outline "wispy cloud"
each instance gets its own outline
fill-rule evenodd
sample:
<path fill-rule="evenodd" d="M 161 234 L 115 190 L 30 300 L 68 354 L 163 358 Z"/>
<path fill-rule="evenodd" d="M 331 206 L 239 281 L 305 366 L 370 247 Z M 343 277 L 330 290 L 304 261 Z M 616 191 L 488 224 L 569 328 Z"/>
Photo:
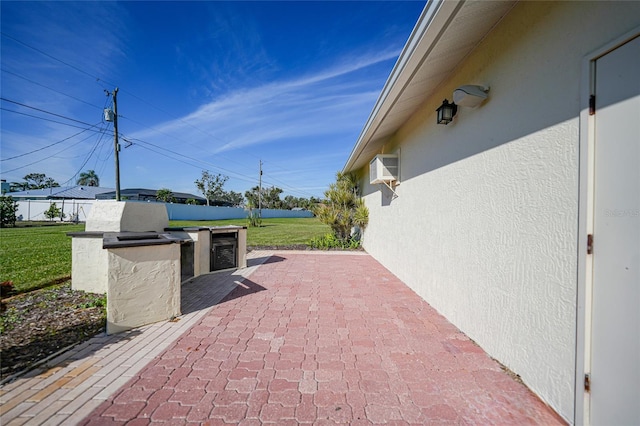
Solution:
<path fill-rule="evenodd" d="M 334 16 L 334 10 L 357 10 L 375 17 L 383 10 L 395 10 L 395 6 L 350 4 L 337 7 L 318 2 L 274 7 L 240 2 L 192 2 L 187 5 L 171 2 L 38 2 L 28 6 L 20 2 L 2 2 L 2 30 L 60 60 L 53 59 L 2 37 L 3 68 L 41 84 L 35 85 L 3 72 L 2 96 L 92 124 L 100 120 L 102 107 L 110 101 L 102 91 L 119 86 L 120 133 L 135 145 L 121 151 L 120 163 L 122 186 L 167 187 L 177 191 L 194 191 L 193 182 L 203 168 L 229 175 L 228 189 L 244 191 L 256 181 L 258 160 L 264 160 L 264 181 L 285 188 L 312 189 L 317 196 L 332 180 L 348 154 L 379 93 L 404 40 L 400 30 L 387 34 L 382 27 L 346 14 L 328 24 L 311 12 Z M 48 160 L 3 177 L 13 181 L 30 172 L 43 172 L 62 183 L 79 170 L 95 167 L 105 185 L 113 181 L 113 143 L 104 142 L 94 151 L 99 135 L 57 156 L 53 149 L 0 164 L 5 171 L 41 158 Z M 76 129 L 36 119 L 13 116 L 2 125 L 2 158 L 27 152 L 73 134 Z M 327 30 L 320 35 L 315 27 Z"/>
<path fill-rule="evenodd" d="M 93 3 L 43 2 L 26 5 L 20 2 L 3 2 L 2 7 L 2 83 L 3 97 L 59 115 L 55 116 L 14 104 L 3 102 L 8 111 L 2 111 L 2 155 L 3 159 L 49 145 L 79 132 L 78 128 L 57 124 L 61 122 L 82 126 L 77 122 L 66 121 L 62 116 L 93 124 L 100 122 L 102 104 L 105 98 L 101 88 L 106 84 L 97 81 L 96 77 L 114 76 L 126 56 L 127 12 L 116 3 Z M 97 133 L 89 132 L 67 140 L 64 144 L 13 160 L 2 163 L 3 178 L 18 180 L 26 174 L 35 171 L 42 172 L 62 183 L 73 176 L 91 153 L 99 137 Z M 9 111 L 41 117 L 39 119 Z"/>
<path fill-rule="evenodd" d="M 283 187 L 286 191 L 295 188 L 301 191 L 319 196 L 341 166 L 376 100 L 387 73 L 398 54 L 397 50 L 390 49 L 373 54 L 353 56 L 336 64 L 296 78 L 271 82 L 255 87 L 236 90 L 200 107 L 184 117 L 157 124 L 153 128 L 131 133 L 128 137 L 154 143 L 160 146 L 176 148 L 188 156 L 207 162 L 221 165 L 223 174 L 230 175 L 229 189 L 240 190 L 247 187 L 246 176 L 255 174 L 258 156 L 266 160 L 264 181 L 268 184 Z M 188 190 L 194 179 L 181 180 Z M 229 173 L 230 168 L 239 174 Z M 237 186 L 237 176 L 242 180 Z"/>
<path fill-rule="evenodd" d="M 374 55 L 356 56 L 339 64 L 296 79 L 272 82 L 258 87 L 234 91 L 221 98 L 202 106 L 187 116 L 155 126 L 156 131 L 143 131 L 135 133 L 132 137 L 142 139 L 161 138 L 165 135 L 176 135 L 179 139 L 189 141 L 200 149 L 212 154 L 268 143 L 299 139 L 302 144 L 305 138 L 312 137 L 316 140 L 343 132 L 354 127 L 354 122 L 362 123 L 379 93 L 380 75 L 368 76 L 367 69 L 396 58 L 398 51 L 390 49 Z M 208 143 L 203 146 L 202 141 L 207 139 Z"/>

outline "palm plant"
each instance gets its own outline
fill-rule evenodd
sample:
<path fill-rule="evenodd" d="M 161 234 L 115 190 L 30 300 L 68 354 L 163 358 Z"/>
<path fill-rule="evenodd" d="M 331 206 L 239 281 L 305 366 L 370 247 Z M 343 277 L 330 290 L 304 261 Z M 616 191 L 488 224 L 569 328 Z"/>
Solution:
<path fill-rule="evenodd" d="M 356 226 L 363 230 L 368 225 L 368 209 L 365 205 L 363 200 L 359 198 L 356 192 L 357 180 L 353 174 L 338 173 L 336 182 L 331 184 L 329 189 L 324 193 L 326 201 L 318 206 L 315 212 L 320 221 L 330 226 L 334 234 L 339 240 L 348 241 L 351 237 L 352 228 Z"/>
<path fill-rule="evenodd" d="M 167 203 L 172 203 L 176 201 L 176 200 L 171 190 L 166 188 L 162 188 L 157 191 L 156 195 L 156 199 L 157 201 L 161 201 Z"/>
<path fill-rule="evenodd" d="M 99 185 L 99 178 L 97 174 L 96 174 L 94 170 L 88 170 L 88 171 L 80 173 L 77 183 L 79 185 L 98 187 Z"/>

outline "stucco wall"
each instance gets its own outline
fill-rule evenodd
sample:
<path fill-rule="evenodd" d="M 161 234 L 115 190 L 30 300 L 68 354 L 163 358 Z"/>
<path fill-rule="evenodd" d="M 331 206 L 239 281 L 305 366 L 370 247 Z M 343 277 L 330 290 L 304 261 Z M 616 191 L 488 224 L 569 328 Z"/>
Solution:
<path fill-rule="evenodd" d="M 76 237 L 72 238 L 72 289 L 103 294 L 107 294 L 108 279 L 107 275 L 108 259 L 107 251 L 102 249 L 103 241 L 102 236 L 80 238 Z"/>
<path fill-rule="evenodd" d="M 149 231 L 162 232 L 168 225 L 169 220 L 164 205 L 160 203 L 146 203 L 126 201 L 105 200 L 98 201 L 94 204 L 88 217 L 85 228 L 86 231 L 114 232 L 145 232 Z"/>
<path fill-rule="evenodd" d="M 578 215 L 578 155 L 580 99 L 580 78 L 583 56 L 638 25 L 640 2 L 524 2 L 516 6 L 418 113 L 387 143 L 385 154 L 400 148 L 401 183 L 396 189 L 398 197 L 392 200 L 389 190 L 368 184 L 368 169 L 360 170 L 364 198 L 370 210 L 370 223 L 364 234 L 364 248 L 489 353 L 518 374 L 531 389 L 569 421 L 573 420 L 575 359 Z M 454 122 L 447 126 L 435 125 L 435 110 L 445 97 L 450 99 L 454 88 L 464 84 L 490 85 L 489 100 L 477 109 L 460 108 Z"/>
<path fill-rule="evenodd" d="M 108 335 L 144 325 L 169 319 L 180 315 L 180 244 L 168 244 L 154 246 L 132 247 L 105 250 L 108 254 L 107 331 Z"/>

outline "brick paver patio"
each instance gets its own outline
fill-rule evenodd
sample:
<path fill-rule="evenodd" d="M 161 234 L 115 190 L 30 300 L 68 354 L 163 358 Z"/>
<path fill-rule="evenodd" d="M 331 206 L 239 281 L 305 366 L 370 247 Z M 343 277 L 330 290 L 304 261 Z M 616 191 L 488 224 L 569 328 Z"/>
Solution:
<path fill-rule="evenodd" d="M 422 424 L 433 422 L 522 424 L 526 423 L 551 424 L 559 421 L 528 389 L 511 378 L 478 347 L 371 257 L 359 255 L 324 255 L 279 253 L 264 264 L 172 346 L 88 417 L 87 424 L 102 424 L 106 419 L 118 422 L 139 419 L 139 423 L 174 420 L 220 424 L 260 424 L 339 423 L 364 424 L 388 422 Z"/>
<path fill-rule="evenodd" d="M 434 424 L 563 424 L 562 420 L 523 385 L 514 380 L 477 346 L 382 266 L 367 254 L 277 252 L 257 268 L 219 304 L 208 309 L 165 350 L 156 354 L 107 397 L 89 406 L 92 410 L 74 418 L 51 415 L 51 424 L 76 420 L 83 424 L 146 424 L 159 422 L 206 424 L 260 425 L 265 424 Z M 10 419 L 17 424 L 35 422 L 35 417 L 16 416 Z M 91 371 L 93 365 L 85 365 L 85 371 Z"/>

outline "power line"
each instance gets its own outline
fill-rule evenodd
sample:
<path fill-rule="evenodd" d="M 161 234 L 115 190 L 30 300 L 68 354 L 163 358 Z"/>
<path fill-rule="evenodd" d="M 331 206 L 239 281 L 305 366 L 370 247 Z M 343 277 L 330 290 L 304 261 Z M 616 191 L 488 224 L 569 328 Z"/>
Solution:
<path fill-rule="evenodd" d="M 195 168 L 202 169 L 202 166 L 198 166 L 189 162 L 179 159 L 159 151 L 157 150 L 163 150 L 203 165 L 206 167 L 210 167 L 221 170 L 230 174 L 235 178 L 241 180 L 254 184 L 255 184 L 257 179 L 249 176 L 240 174 L 192 157 L 173 151 L 139 139 L 131 139 L 131 140 L 143 143 L 158 149 L 152 149 L 146 146 L 139 144 L 137 146 L 179 162 L 186 164 Z M 284 189 L 287 189 L 291 192 L 296 192 L 304 195 L 313 196 L 315 195 L 290 187 Z M 262 181 L 271 186 L 276 186 L 270 181 Z M 123 140 L 130 141 L 128 138 L 123 137 Z"/>
<path fill-rule="evenodd" d="M 0 159 L 0 161 L 7 161 L 22 157 L 28 155 L 35 153 L 56 145 L 66 141 L 87 131 L 94 127 L 99 126 L 97 125 L 101 124 L 100 122 L 90 127 L 92 128 L 85 129 L 75 134 L 61 140 L 45 146 L 32 151 L 11 157 L 3 159 Z"/>
<path fill-rule="evenodd" d="M 82 129 L 87 129 L 84 127 L 58 121 L 42 117 L 18 111 L 12 110 L 2 107 L 0 107 L 0 111 L 1 110 L 25 116 L 59 124 L 71 127 Z M 87 126 L 93 126 L 90 124 L 86 123 Z M 94 131 L 96 130 L 91 130 Z"/>
<path fill-rule="evenodd" d="M 74 179 L 82 170 L 98 147 L 101 143 L 103 138 L 106 133 L 107 132 L 103 132 L 100 136 L 100 137 L 88 155 L 86 159 L 75 174 L 68 180 L 61 185 L 63 186 L 65 185 Z"/>
<path fill-rule="evenodd" d="M 145 143 L 147 143 L 160 149 L 165 149 L 168 151 L 189 159 L 196 161 L 221 170 L 225 172 L 243 176 L 248 179 L 242 179 L 249 182 L 254 182 L 254 179 L 246 175 L 240 174 L 218 166 L 214 166 L 213 164 L 181 154 L 140 139 L 130 139 L 132 140 L 136 140 Z M 126 116 L 120 116 L 123 118 L 146 128 L 162 134 L 178 141 L 188 143 L 188 142 L 175 136 L 170 134 L 146 125 Z M 295 192 L 302 195 L 309 196 L 316 196 L 313 194 L 290 186 L 282 181 L 271 176 L 270 179 L 280 183 L 280 185 L 285 187 L 289 192 Z M 228 161 L 238 164 L 242 164 L 229 158 L 219 154 L 216 154 L 220 157 L 224 158 Z M 275 186 L 272 182 L 264 182 Z M 124 140 L 130 140 L 125 137 Z M 173 158 L 168 156 L 167 156 L 169 158 Z M 287 171 L 289 170 L 281 169 Z"/>
<path fill-rule="evenodd" d="M 94 135 L 91 135 L 61 150 L 57 153 L 52 156 L 49 156 L 33 162 L 10 170 L 3 171 L 4 175 L 5 174 L 21 169 L 22 169 L 49 159 L 54 156 L 59 154 L 75 146 L 88 139 Z"/>
<path fill-rule="evenodd" d="M 68 94 L 55 89 L 27 78 L 14 72 L 1 68 L 1 71 L 22 79 L 33 84 L 47 89 L 80 102 L 92 107 L 99 109 L 102 107 L 90 103 L 74 96 Z"/>
<path fill-rule="evenodd" d="M 270 179 L 283 186 L 291 192 L 297 192 L 298 194 L 302 194 L 306 196 L 315 196 L 315 195 L 297 188 L 292 187 L 283 181 L 273 177 L 271 174 L 269 178 Z"/>
<path fill-rule="evenodd" d="M 96 79 L 96 81 L 102 81 L 106 83 L 111 84 L 110 83 L 97 77 L 82 69 L 69 63 L 64 61 L 49 54 L 35 47 L 30 45 L 7 34 L 3 32 L 0 32 L 1 35 L 20 44 L 33 50 L 47 57 L 63 64 L 75 70 L 92 78 Z"/>
<path fill-rule="evenodd" d="M 176 119 L 182 123 L 196 130 L 209 137 L 211 137 L 223 143 L 229 143 L 229 142 L 198 127 L 180 118 L 174 117 L 168 112 L 141 98 L 130 92 L 123 89 L 122 91 L 144 103 L 174 119 Z M 178 138 L 167 133 L 151 127 L 125 116 L 121 117 L 158 132 L 175 139 L 186 143 L 193 146 L 190 142 Z M 249 151 L 241 147 L 236 147 L 236 149 L 241 151 L 248 155 L 260 160 L 260 158 Z M 286 169 L 271 161 L 267 161 L 267 163 L 271 164 L 284 171 L 291 172 L 291 170 Z M 215 154 L 222 157 L 237 164 L 243 165 L 242 164 L 219 154 Z M 308 195 L 313 195 L 302 191 L 301 193 Z"/>
<path fill-rule="evenodd" d="M 232 171 L 206 162 L 196 158 L 191 157 L 163 147 L 153 144 L 149 142 L 138 139 L 131 139 L 123 138 L 124 140 L 129 142 L 134 141 L 149 145 L 154 147 L 160 150 L 166 151 L 173 154 L 196 162 L 207 166 L 215 168 L 230 174 L 235 175 L 236 178 L 250 182 L 255 182 L 255 178 Z M 157 153 L 179 161 L 181 161 L 177 159 L 169 156 L 156 151 L 151 150 Z M 186 163 L 195 167 L 197 167 L 192 164 Z"/>
<path fill-rule="evenodd" d="M 246 182 L 255 183 L 255 179 L 245 175 L 212 164 L 171 150 L 139 139 L 128 139 L 123 137 L 123 140 L 130 142 L 132 140 L 148 144 L 162 150 L 164 150 L 176 155 L 192 160 L 210 167 L 212 167 L 233 175 L 237 178 Z M 39 119 L 69 126 L 83 129 L 81 133 L 90 130 L 102 133 L 107 129 L 93 130 L 91 129 L 101 123 L 93 125 L 86 123 L 84 123 L 91 127 L 87 128 L 81 128 L 81 127 L 66 123 L 16 111 L 0 108 L 2 110 Z M 288 186 L 290 185 L 284 185 L 288 191 L 306 195 L 311 195 L 313 194 Z M 44 161 L 46 159 L 42 159 L 14 169 L 4 172 L 7 173 Z M 180 160 L 157 151 L 151 150 L 152 151 L 177 161 L 181 161 Z M 15 102 L 15 103 L 38 110 L 40 109 Z M 269 185 L 276 186 L 271 182 L 264 181 Z M 185 163 L 195 167 L 199 167 L 189 163 Z M 58 142 L 51 145 L 54 145 L 63 141 Z M 77 121 L 79 120 L 72 119 L 71 120 Z M 40 111 L 49 113 L 43 110 Z M 54 115 L 58 114 L 50 113 Z M 63 116 L 61 117 L 69 119 Z M 29 153 L 21 155 L 27 155 Z M 17 158 L 16 156 L 11 158 Z M 45 147 L 41 149 L 47 148 Z M 63 150 L 59 152 L 65 151 Z"/>
<path fill-rule="evenodd" d="M 1 35 L 58 62 L 63 64 L 77 71 L 94 79 L 96 82 L 101 81 L 108 84 L 115 85 L 78 67 L 51 55 L 39 49 L 13 37 L 3 32 L 0 32 Z M 122 89 L 122 91 L 161 112 L 202 133 L 207 136 L 211 137 L 225 143 L 229 142 L 198 127 L 178 117 L 174 117 L 168 112 L 145 100 L 131 92 Z M 250 156 L 257 158 L 254 154 L 240 147 L 234 149 L 238 149 Z M 290 172 L 290 170 L 284 168 L 272 162 L 268 162 L 284 171 Z M 33 117 L 62 124 L 53 120 L 48 120 L 43 118 L 32 116 Z M 16 111 L 6 110 L 8 111 L 29 116 L 29 114 L 20 113 Z M 166 150 L 177 155 L 183 155 L 170 150 Z M 226 171 L 228 172 L 242 176 L 246 176 L 234 172 Z M 306 192 L 297 190 L 295 191 L 298 192 L 307 194 Z M 213 166 L 221 170 L 225 170 L 224 168 Z"/>
<path fill-rule="evenodd" d="M 53 56 L 39 49 L 13 37 L 3 32 L 0 32 L 1 35 L 35 51 L 49 58 L 59 62 L 88 76 L 96 79 L 96 81 L 102 81 L 109 84 L 114 85 L 78 67 Z M 171 117 L 172 115 L 168 112 L 141 98 L 133 93 L 123 89 L 125 93 L 146 104 Z M 173 119 L 177 119 L 181 122 L 203 133 L 208 136 L 216 138 L 222 142 L 227 142 L 209 133 L 179 118 L 175 117 Z"/>
<path fill-rule="evenodd" d="M 112 152 L 113 151 L 108 151 L 108 153 L 107 157 L 103 160 L 101 160 L 102 162 L 102 164 L 99 170 L 98 175 L 102 175 L 106 167 L 107 163 L 107 161 L 111 158 Z M 97 163 L 96 161 L 96 166 L 94 166 L 94 170 L 98 169 L 97 168 Z"/>
<path fill-rule="evenodd" d="M 14 104 L 31 109 L 48 114 L 61 118 L 62 118 L 75 122 L 86 125 L 91 126 L 91 124 L 78 120 L 55 113 L 48 111 L 35 107 L 16 101 L 2 97 L 0 97 L 0 100 Z"/>
<path fill-rule="evenodd" d="M 126 116 L 119 116 L 122 118 L 128 120 L 141 126 L 154 131 L 162 134 L 176 140 L 193 146 L 189 141 L 180 138 L 163 131 L 157 129 L 153 127 L 146 125 L 145 124 Z M 245 165 L 226 156 L 219 154 L 214 154 L 226 160 L 227 161 L 232 162 L 241 166 L 246 167 Z"/>

